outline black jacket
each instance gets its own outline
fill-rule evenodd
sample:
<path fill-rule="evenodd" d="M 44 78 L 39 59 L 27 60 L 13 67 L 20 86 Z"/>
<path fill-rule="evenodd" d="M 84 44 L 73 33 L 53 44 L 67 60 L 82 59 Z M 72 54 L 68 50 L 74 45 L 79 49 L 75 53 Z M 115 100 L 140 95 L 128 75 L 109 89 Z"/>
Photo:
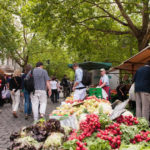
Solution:
<path fill-rule="evenodd" d="M 135 92 L 143 92 L 150 93 L 150 66 L 144 66 L 139 69 L 137 71 L 134 78 L 135 86 Z"/>
<path fill-rule="evenodd" d="M 66 87 L 68 87 L 69 86 L 68 82 L 66 78 L 63 78 L 61 82 L 61 86 Z"/>
<path fill-rule="evenodd" d="M 21 85 L 22 81 L 21 82 L 21 77 L 13 77 L 10 81 L 9 89 L 11 90 L 15 89 L 15 93 L 18 89 L 21 89 Z"/>

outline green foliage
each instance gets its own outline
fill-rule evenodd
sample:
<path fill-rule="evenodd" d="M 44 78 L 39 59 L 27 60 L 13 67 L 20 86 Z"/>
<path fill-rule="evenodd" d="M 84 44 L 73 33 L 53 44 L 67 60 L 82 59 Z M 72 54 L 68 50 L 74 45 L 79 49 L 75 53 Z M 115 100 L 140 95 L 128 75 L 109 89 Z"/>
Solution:
<path fill-rule="evenodd" d="M 67 66 L 67 64 L 75 62 L 92 61 L 98 61 L 111 62 L 116 65 L 138 52 L 139 46 L 139 41 L 138 37 L 143 38 L 147 30 L 147 19 L 146 14 L 150 13 L 146 9 L 148 0 L 129 0 L 131 1 L 121 0 L 124 12 L 129 16 L 134 26 L 132 29 L 127 20 L 122 14 L 115 0 L 107 0 L 107 2 L 104 0 L 26 0 L 23 1 L 19 0 L 1 0 L 0 7 L 0 52 L 16 60 L 19 65 L 23 68 L 27 63 L 31 63 L 33 67 L 38 60 L 45 62 L 45 67 L 51 76 L 56 75 L 59 79 L 65 74 L 72 78 L 74 73 Z M 133 28 L 137 29 L 139 35 L 136 35 Z M 142 28 L 143 20 L 145 21 L 145 28 Z M 145 17 L 141 16 L 141 11 L 145 13 Z M 50 64 L 46 64 L 47 60 L 50 60 Z M 147 45 L 149 40 L 148 39 L 146 43 Z"/>

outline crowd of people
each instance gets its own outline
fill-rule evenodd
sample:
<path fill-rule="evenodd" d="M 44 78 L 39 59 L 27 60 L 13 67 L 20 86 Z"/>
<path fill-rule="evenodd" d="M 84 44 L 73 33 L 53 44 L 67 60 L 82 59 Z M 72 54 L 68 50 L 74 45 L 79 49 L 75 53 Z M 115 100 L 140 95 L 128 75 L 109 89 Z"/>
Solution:
<path fill-rule="evenodd" d="M 22 75 L 21 71 L 17 70 L 14 71 L 13 75 L 6 77 L 3 72 L 0 72 L 0 106 L 3 106 L 5 101 L 12 103 L 12 113 L 15 118 L 18 118 L 18 114 L 17 114 L 20 103 L 21 97 L 25 98 L 24 99 L 24 106 L 25 120 L 33 113 L 33 117 L 35 121 L 42 117 L 42 119 L 45 115 L 47 103 L 47 97 L 51 98 L 52 103 L 58 103 L 60 96 L 60 92 L 63 92 L 64 99 L 69 96 L 71 92 L 74 92 L 73 99 L 76 100 L 81 100 L 85 99 L 86 95 L 87 88 L 91 83 L 90 79 L 90 75 L 85 70 L 81 69 L 77 63 L 73 64 L 73 68 L 75 72 L 75 77 L 74 82 L 70 82 L 66 75 L 64 75 L 63 79 L 60 81 L 55 77 L 50 78 L 47 72 L 43 67 L 44 67 L 42 62 L 38 62 L 35 68 L 32 68 L 31 65 L 27 65 L 24 70 L 24 72 Z M 150 62 L 150 60 L 146 65 L 138 69 L 135 75 L 133 80 L 134 86 L 134 91 L 133 91 L 135 95 L 136 105 L 133 106 L 136 107 L 136 117 L 145 117 L 148 121 L 150 117 L 149 109 L 150 107 Z M 105 91 L 108 101 L 110 98 L 110 88 L 109 79 L 106 73 L 106 70 L 102 68 L 100 71 L 100 78 L 99 82 L 98 87 Z M 124 101 L 127 97 L 127 93 L 131 94 L 128 89 L 128 92 L 124 92 L 124 84 L 120 84 L 117 88 L 118 96 L 120 100 Z M 125 76 L 126 83 L 128 78 L 129 77 Z"/>
<path fill-rule="evenodd" d="M 31 65 L 27 65 L 24 69 L 24 70 L 23 74 L 20 70 L 15 70 L 13 74 L 9 76 L 4 75 L 3 71 L 0 72 L 0 107 L 1 107 L 7 102 L 11 103 L 12 105 L 12 113 L 13 117 L 18 118 L 18 109 L 21 108 L 21 99 L 23 99 L 24 109 L 25 119 L 26 119 L 33 114 L 33 117 L 36 122 L 39 118 L 46 116 L 45 115 L 47 103 L 47 97 L 50 97 L 52 103 L 58 103 L 58 102 L 60 98 L 60 92 L 63 92 L 64 99 L 68 96 L 69 96 L 71 91 L 72 91 L 71 83 L 65 74 L 64 77 L 61 82 L 55 77 L 50 78 L 47 72 L 43 67 L 44 67 L 42 62 L 38 62 L 35 68 L 31 68 L 33 67 Z M 33 92 L 29 90 L 28 86 L 32 87 L 31 82 L 32 84 L 31 76 L 34 80 L 33 81 L 34 87 Z"/>

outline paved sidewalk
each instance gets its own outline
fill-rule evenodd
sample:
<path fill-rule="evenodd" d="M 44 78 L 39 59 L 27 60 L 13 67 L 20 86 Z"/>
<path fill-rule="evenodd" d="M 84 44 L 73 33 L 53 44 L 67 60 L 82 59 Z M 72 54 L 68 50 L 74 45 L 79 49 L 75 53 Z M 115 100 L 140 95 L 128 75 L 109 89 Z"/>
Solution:
<path fill-rule="evenodd" d="M 9 137 L 12 132 L 17 131 L 21 128 L 25 126 L 31 125 L 33 122 L 33 120 L 31 116 L 28 120 L 25 120 L 24 118 L 24 114 L 25 113 L 21 112 L 18 113 L 19 117 L 16 119 L 17 118 L 13 118 L 11 111 L 11 104 L 5 104 L 3 108 L 2 107 L 2 112 L 0 114 L 0 150 L 6 150 L 9 145 L 10 145 Z M 48 114 L 58 106 L 60 105 L 60 103 L 54 104 L 53 105 L 50 101 L 50 99 L 48 99 L 48 103 L 47 107 L 46 118 L 48 118 Z"/>

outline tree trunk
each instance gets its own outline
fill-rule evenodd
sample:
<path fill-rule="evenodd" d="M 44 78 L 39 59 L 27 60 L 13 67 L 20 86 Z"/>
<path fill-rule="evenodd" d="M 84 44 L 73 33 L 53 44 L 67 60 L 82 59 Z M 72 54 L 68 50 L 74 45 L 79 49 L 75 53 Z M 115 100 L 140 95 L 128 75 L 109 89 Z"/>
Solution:
<path fill-rule="evenodd" d="M 138 50 L 140 51 L 147 47 L 149 43 L 150 39 L 150 37 L 149 39 L 150 35 L 146 36 L 144 35 L 142 36 L 138 38 L 137 37 L 138 45 Z"/>
<path fill-rule="evenodd" d="M 138 43 L 138 47 L 139 51 L 140 51 L 146 47 L 147 47 L 150 41 L 150 22 L 147 28 L 147 30 L 142 32 L 142 29 L 140 34 L 139 32 L 139 36 L 137 38 Z"/>

